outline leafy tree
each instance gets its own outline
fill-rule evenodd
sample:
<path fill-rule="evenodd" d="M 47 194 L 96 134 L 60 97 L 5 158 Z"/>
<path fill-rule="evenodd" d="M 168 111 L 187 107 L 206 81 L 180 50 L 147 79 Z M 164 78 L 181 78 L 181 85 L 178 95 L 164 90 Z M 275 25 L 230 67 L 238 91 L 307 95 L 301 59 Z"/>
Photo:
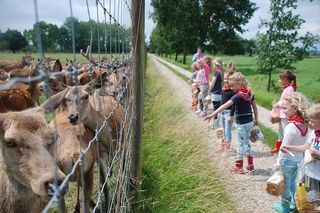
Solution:
<path fill-rule="evenodd" d="M 10 50 L 14 53 L 18 50 L 22 49 L 23 48 L 27 45 L 27 42 L 25 38 L 20 32 L 16 30 L 12 30 L 8 29 L 6 32 L 1 35 L 1 39 L 0 40 L 2 48 L 5 48 Z"/>
<path fill-rule="evenodd" d="M 234 1 L 226 0 L 199 0 L 200 4 L 200 8 L 201 12 L 199 25 L 200 27 L 199 31 L 200 45 L 208 43 L 211 45 L 207 49 L 212 52 L 220 52 L 225 53 L 224 46 L 232 46 L 232 43 L 237 43 L 236 32 L 241 33 L 240 34 L 244 32 L 243 26 L 248 22 L 257 8 L 254 3 L 249 0 Z"/>
<path fill-rule="evenodd" d="M 197 42 L 197 34 L 199 26 L 199 13 L 200 13 L 198 1 L 192 0 L 180 0 L 176 1 L 166 0 L 152 0 L 151 4 L 154 8 L 154 12 L 152 16 L 161 30 L 157 30 L 157 35 L 163 37 L 163 38 L 169 46 L 167 53 L 169 52 L 169 49 L 177 54 L 182 52 L 184 57 L 183 62 L 185 64 L 187 52 L 194 51 Z"/>
<path fill-rule="evenodd" d="M 293 64 L 298 61 L 300 61 L 309 54 L 308 49 L 315 47 L 316 42 L 319 42 L 319 37 L 315 36 L 308 32 L 305 36 L 299 36 L 298 30 L 305 21 L 299 17 L 301 15 L 294 15 L 293 10 L 297 8 L 297 0 L 271 0 L 270 11 L 271 16 L 272 16 L 270 21 L 263 20 L 259 28 L 260 29 L 266 28 L 267 29 L 266 33 L 258 32 L 257 39 L 257 52 L 258 56 L 257 60 L 258 70 L 262 73 L 268 74 L 268 81 L 267 90 L 270 91 L 271 87 L 271 76 L 272 72 L 279 68 L 283 68 L 294 69 Z"/>

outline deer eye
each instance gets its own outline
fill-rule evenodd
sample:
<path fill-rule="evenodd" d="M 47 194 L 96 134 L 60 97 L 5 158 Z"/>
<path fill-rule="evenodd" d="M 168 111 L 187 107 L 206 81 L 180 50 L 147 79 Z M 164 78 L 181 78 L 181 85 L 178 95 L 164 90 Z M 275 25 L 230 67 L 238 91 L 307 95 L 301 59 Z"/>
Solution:
<path fill-rule="evenodd" d="M 17 142 L 15 140 L 11 139 L 7 140 L 4 141 L 6 146 L 10 148 L 13 148 L 18 146 Z"/>

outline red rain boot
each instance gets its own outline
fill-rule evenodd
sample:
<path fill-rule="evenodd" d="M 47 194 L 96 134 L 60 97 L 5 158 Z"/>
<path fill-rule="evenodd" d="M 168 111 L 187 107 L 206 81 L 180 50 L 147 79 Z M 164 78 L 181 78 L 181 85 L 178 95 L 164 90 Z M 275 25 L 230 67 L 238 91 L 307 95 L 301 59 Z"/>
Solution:
<path fill-rule="evenodd" d="M 275 142 L 275 146 L 271 151 L 272 154 L 278 153 L 280 149 L 282 142 L 283 141 L 277 140 Z"/>
<path fill-rule="evenodd" d="M 254 171 L 253 158 L 252 156 L 247 156 L 247 160 L 248 164 L 246 168 L 248 171 L 253 172 Z"/>
<path fill-rule="evenodd" d="M 244 174 L 243 165 L 243 160 L 236 160 L 235 162 L 235 166 L 231 168 L 231 172 L 233 172 L 239 174 Z"/>

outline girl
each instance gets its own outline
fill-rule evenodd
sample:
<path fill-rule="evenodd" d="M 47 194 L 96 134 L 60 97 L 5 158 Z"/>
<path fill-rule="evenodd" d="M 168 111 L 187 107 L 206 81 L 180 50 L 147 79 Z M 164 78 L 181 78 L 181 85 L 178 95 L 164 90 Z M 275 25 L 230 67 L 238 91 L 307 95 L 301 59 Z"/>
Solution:
<path fill-rule="evenodd" d="M 296 146 L 301 146 L 305 144 L 307 137 L 308 127 L 306 121 L 307 119 L 305 110 L 309 107 L 309 102 L 303 94 L 296 92 L 285 98 L 282 104 L 283 111 L 288 120 L 288 122 L 284 130 L 284 135 L 283 139 L 282 148 L 287 147 L 287 145 Z M 285 180 L 285 188 L 282 194 L 282 199 L 281 203 L 277 203 L 273 206 L 277 212 L 282 212 L 286 213 L 290 212 L 290 204 L 293 209 L 294 201 L 293 201 L 296 189 L 296 182 L 298 167 L 299 162 L 304 158 L 302 153 L 293 152 L 292 155 L 282 153 L 284 152 L 279 152 L 276 164 L 276 170 L 281 170 L 284 176 Z"/>
<path fill-rule="evenodd" d="M 219 113 L 233 105 L 234 105 L 236 114 L 236 119 L 238 136 L 237 151 L 237 155 L 235 165 L 230 171 L 237 173 L 242 174 L 244 173 L 243 166 L 243 158 L 246 154 L 248 163 L 247 170 L 252 172 L 254 169 L 252 151 L 249 141 L 249 133 L 254 124 L 258 124 L 258 116 L 256 104 L 254 101 L 254 97 L 251 92 L 248 88 L 248 82 L 246 78 L 240 72 L 236 72 L 229 77 L 229 83 L 231 87 L 236 93 L 232 98 L 221 106 L 211 114 L 205 117 L 204 120 L 210 121 L 212 117 L 216 116 Z M 254 120 L 252 113 L 253 114 L 254 112 Z"/>
<path fill-rule="evenodd" d="M 212 79 L 210 83 L 209 91 L 211 95 L 211 99 L 213 106 L 213 110 L 217 110 L 220 106 L 222 90 L 222 68 L 221 66 L 222 62 L 220 58 L 215 58 L 214 63 L 214 73 Z M 212 127 L 214 129 L 218 127 L 218 120 L 219 120 L 217 116 L 215 116 L 214 119 Z"/>
<path fill-rule="evenodd" d="M 199 60 L 198 63 L 198 70 L 199 70 L 197 74 L 196 81 L 199 85 L 200 83 L 200 88 L 201 94 L 199 98 L 200 104 L 200 109 L 196 111 L 196 113 L 200 113 L 202 117 L 203 116 L 206 115 L 207 107 L 203 104 L 204 102 L 205 97 L 208 95 L 209 84 L 209 76 L 211 68 L 210 67 L 208 64 L 208 60 L 210 61 L 211 58 L 207 56 L 204 58 Z"/>
<path fill-rule="evenodd" d="M 195 81 L 197 74 L 198 71 L 197 66 L 197 62 L 193 62 L 191 66 L 192 72 L 191 78 L 190 81 L 192 84 L 192 106 L 191 106 L 193 110 L 197 110 L 198 102 L 198 94 L 200 91 L 199 86 L 201 86 L 196 83 L 192 83 Z"/>
<path fill-rule="evenodd" d="M 308 149 L 312 157 L 312 161 L 308 163 L 304 166 L 305 172 L 304 170 L 305 175 L 304 179 L 305 185 L 307 191 L 311 191 L 313 190 L 320 193 L 320 103 L 312 105 L 307 111 L 307 115 L 310 123 L 313 129 L 311 133 L 307 139 L 307 143 L 303 145 L 298 146 L 290 145 L 283 144 L 281 147 L 281 151 L 286 153 L 286 149 L 293 152 L 303 152 Z"/>
<path fill-rule="evenodd" d="M 276 105 L 275 106 L 276 109 L 279 113 L 280 120 L 279 127 L 279 131 L 278 138 L 275 142 L 275 145 L 271 152 L 273 154 L 278 152 L 282 142 L 283 136 L 283 131 L 284 127 L 287 123 L 287 119 L 284 113 L 283 104 L 285 97 L 289 96 L 291 94 L 296 91 L 296 77 L 292 71 L 290 70 L 281 70 L 279 76 L 279 83 L 282 85 L 283 89 L 280 99 Z"/>
<path fill-rule="evenodd" d="M 222 139 L 220 151 L 223 151 L 222 155 L 225 156 L 228 152 L 230 150 L 231 138 L 232 123 L 233 123 L 232 119 L 230 118 L 230 114 L 233 107 L 234 106 L 231 106 L 222 111 L 221 116 L 223 131 L 223 139 Z M 222 92 L 221 105 L 225 104 L 228 101 L 235 95 L 235 93 L 231 88 L 229 82 L 229 76 L 230 76 L 235 72 L 231 71 L 229 71 L 225 73 L 224 78 L 224 87 L 222 88 Z"/>

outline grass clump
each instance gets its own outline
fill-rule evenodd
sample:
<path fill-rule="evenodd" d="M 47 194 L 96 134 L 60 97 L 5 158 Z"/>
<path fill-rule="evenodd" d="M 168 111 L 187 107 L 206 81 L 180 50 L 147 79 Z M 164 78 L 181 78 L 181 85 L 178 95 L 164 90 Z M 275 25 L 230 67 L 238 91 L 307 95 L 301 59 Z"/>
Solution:
<path fill-rule="evenodd" d="M 234 208 L 226 191 L 223 180 L 211 165 L 207 156 L 206 147 L 202 142 L 205 138 L 195 130 L 197 127 L 195 122 L 190 121 L 188 114 L 183 108 L 182 103 L 178 103 L 175 95 L 166 83 L 156 71 L 148 57 L 147 75 L 145 88 L 147 95 L 145 96 L 144 115 L 143 153 L 142 168 L 142 197 L 139 208 L 140 212 L 233 212 Z"/>

